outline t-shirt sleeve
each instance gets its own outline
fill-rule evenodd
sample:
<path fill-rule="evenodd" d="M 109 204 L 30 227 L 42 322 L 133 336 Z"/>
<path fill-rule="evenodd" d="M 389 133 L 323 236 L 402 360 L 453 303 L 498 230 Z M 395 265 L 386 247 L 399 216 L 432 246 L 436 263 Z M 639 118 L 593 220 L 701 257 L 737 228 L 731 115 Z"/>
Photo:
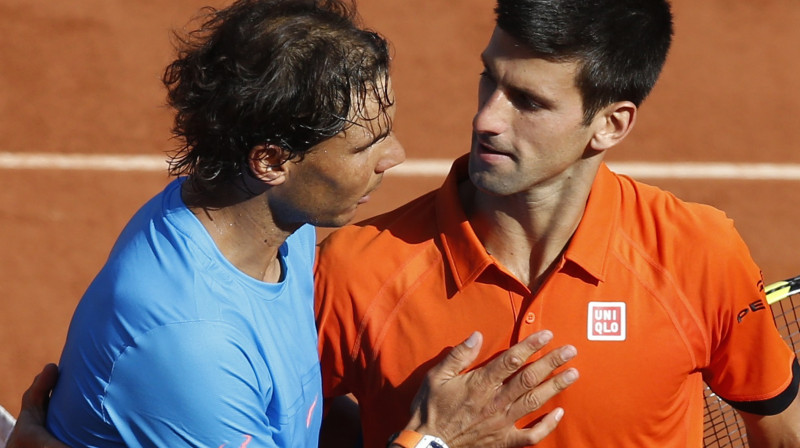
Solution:
<path fill-rule="evenodd" d="M 128 446 L 211 447 L 274 447 L 273 428 L 265 412 L 272 388 L 268 375 L 256 375 L 256 367 L 249 361 L 248 352 L 251 348 L 242 346 L 239 337 L 224 324 L 208 322 L 191 322 L 160 327 L 137 339 L 116 361 L 103 402 L 103 411 L 115 426 Z"/>
<path fill-rule="evenodd" d="M 795 356 L 777 331 L 770 308 L 766 301 L 762 274 L 751 258 L 745 244 L 731 226 L 731 232 L 726 240 L 726 247 L 716 254 L 715 269 L 721 269 L 714 276 L 724 281 L 710 282 L 705 287 L 705 313 L 710 339 L 710 354 L 708 367 L 704 371 L 704 379 L 714 392 L 738 409 L 757 414 L 767 415 L 781 412 L 792 401 L 786 402 L 785 396 L 794 389 L 796 395 L 798 378 Z"/>

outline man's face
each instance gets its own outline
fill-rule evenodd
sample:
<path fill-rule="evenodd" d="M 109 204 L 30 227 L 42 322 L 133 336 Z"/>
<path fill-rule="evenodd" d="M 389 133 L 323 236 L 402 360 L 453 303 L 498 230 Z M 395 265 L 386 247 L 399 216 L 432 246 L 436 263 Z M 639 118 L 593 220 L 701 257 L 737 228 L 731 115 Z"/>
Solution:
<path fill-rule="evenodd" d="M 285 214 L 282 218 L 294 223 L 305 222 L 324 227 L 338 227 L 347 224 L 354 216 L 359 205 L 368 201 L 371 193 L 378 188 L 384 172 L 405 160 L 405 152 L 392 131 L 391 125 L 395 112 L 395 105 L 390 106 L 385 115 L 380 114 L 377 101 L 373 98 L 367 98 L 366 111 L 360 115 L 374 119 L 356 118 L 356 124 L 337 135 L 316 145 L 298 162 L 286 162 L 292 165 L 288 170 L 286 182 L 281 186 L 280 203 Z M 389 97 L 394 98 L 390 84 Z"/>
<path fill-rule="evenodd" d="M 542 187 L 547 191 L 552 187 L 559 188 L 569 179 L 572 169 L 585 154 L 592 135 L 591 127 L 583 124 L 582 98 L 574 82 L 579 64 L 572 62 L 552 62 L 536 57 L 501 29 L 496 28 L 482 56 L 485 68 L 479 84 L 479 108 L 473 120 L 473 139 L 469 163 L 470 179 L 480 190 L 497 195 L 508 195 L 531 192 Z"/>

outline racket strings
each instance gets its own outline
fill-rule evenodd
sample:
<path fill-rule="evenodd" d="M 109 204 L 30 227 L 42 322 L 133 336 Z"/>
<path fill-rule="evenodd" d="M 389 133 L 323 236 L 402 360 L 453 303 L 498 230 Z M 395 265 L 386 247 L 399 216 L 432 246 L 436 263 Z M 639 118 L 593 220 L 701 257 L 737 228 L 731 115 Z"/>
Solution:
<path fill-rule="evenodd" d="M 774 315 L 777 327 L 781 335 L 796 353 L 800 352 L 800 294 L 796 294 L 772 305 Z"/>

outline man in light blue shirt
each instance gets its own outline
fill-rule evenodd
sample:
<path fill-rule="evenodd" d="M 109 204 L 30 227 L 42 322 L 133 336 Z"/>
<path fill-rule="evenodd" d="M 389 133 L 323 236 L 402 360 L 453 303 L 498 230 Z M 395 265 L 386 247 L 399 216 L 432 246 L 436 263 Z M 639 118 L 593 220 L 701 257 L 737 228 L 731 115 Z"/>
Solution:
<path fill-rule="evenodd" d="M 87 291 L 76 310 L 60 365 L 62 375 L 51 402 L 48 425 L 56 436 L 71 446 L 133 446 L 143 442 L 157 446 L 237 446 L 252 439 L 251 446 L 316 446 L 321 415 L 320 372 L 316 350 L 316 333 L 312 309 L 313 280 L 308 267 L 313 265 L 315 230 L 307 224 L 290 235 L 277 251 L 283 277 L 276 282 L 264 282 L 244 274 L 223 256 L 206 230 L 180 199 L 183 178 L 176 180 L 138 212 L 121 235 L 106 264 Z"/>
<path fill-rule="evenodd" d="M 60 379 L 51 399 L 47 427 L 60 439 L 71 446 L 184 446 L 317 447 L 322 411 L 316 332 L 313 315 L 313 276 L 315 229 L 310 225 L 337 226 L 347 223 L 380 182 L 383 172 L 404 160 L 404 152 L 392 133 L 394 98 L 390 81 L 387 43 L 381 36 L 357 26 L 355 13 L 346 3 L 293 0 L 240 0 L 221 10 L 206 9 L 200 29 L 179 38 L 178 56 L 162 76 L 176 115 L 173 132 L 182 145 L 171 160 L 170 173 L 178 177 L 137 212 L 122 232 L 107 261 L 82 298 L 73 317 L 60 363 Z"/>

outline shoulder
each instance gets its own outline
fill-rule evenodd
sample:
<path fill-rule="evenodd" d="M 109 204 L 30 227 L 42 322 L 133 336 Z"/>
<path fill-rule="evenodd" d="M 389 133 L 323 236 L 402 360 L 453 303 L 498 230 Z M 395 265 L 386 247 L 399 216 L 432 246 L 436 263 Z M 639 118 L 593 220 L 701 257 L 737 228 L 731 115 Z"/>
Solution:
<path fill-rule="evenodd" d="M 370 262 L 389 257 L 415 251 L 419 245 L 431 242 L 437 234 L 435 199 L 437 191 L 433 191 L 391 211 L 352 225 L 346 226 L 334 232 L 320 243 L 319 266 L 333 267 L 351 263 L 357 263 L 362 266 L 366 262 Z"/>
<path fill-rule="evenodd" d="M 621 198 L 620 223 L 624 231 L 633 238 L 648 246 L 663 249 L 665 245 L 677 245 L 676 250 L 681 248 L 696 254 L 701 250 L 716 253 L 738 252 L 744 249 L 742 240 L 734 226 L 734 222 L 722 211 L 710 205 L 682 200 L 673 193 L 654 186 L 632 180 L 624 176 L 618 176 L 622 194 Z"/>
<path fill-rule="evenodd" d="M 758 289 L 761 284 L 761 272 L 753 260 L 748 247 L 736 229 L 733 221 L 723 212 L 711 206 L 682 200 L 670 192 L 619 176 L 622 194 L 620 204 L 619 222 L 615 246 L 617 257 L 639 274 L 661 279 L 668 284 L 673 284 L 682 296 L 686 297 L 697 306 L 702 306 L 710 316 L 717 314 L 722 303 L 726 302 L 726 307 L 735 308 L 741 307 L 758 298 Z"/>
<path fill-rule="evenodd" d="M 203 367 L 216 367 L 227 362 L 232 363 L 247 363 L 247 353 L 255 353 L 259 348 L 256 340 L 232 322 L 203 320 L 177 322 L 156 326 L 136 337 L 120 356 L 118 362 L 125 359 L 133 359 L 137 361 L 129 364 L 136 370 L 150 366 L 158 366 L 170 372 L 179 366 L 194 365 L 196 369 Z M 202 366 L 196 365 L 197 361 L 203 361 Z M 204 361 L 214 359 L 213 363 Z M 120 372 L 115 368 L 115 375 Z"/>
<path fill-rule="evenodd" d="M 332 310 L 344 316 L 366 312 L 375 297 L 382 292 L 390 303 L 395 295 L 388 291 L 395 291 L 419 278 L 421 272 L 426 272 L 442 262 L 434 203 L 436 194 L 429 194 L 393 211 L 354 225 L 348 226 L 335 232 L 322 242 L 315 272 L 315 303 L 318 316 L 325 316 Z"/>
<path fill-rule="evenodd" d="M 144 408 L 158 404 L 163 412 L 175 403 L 194 404 L 183 409 L 202 408 L 199 404 L 217 401 L 217 395 L 230 395 L 242 393 L 252 386 L 259 390 L 268 378 L 257 374 L 259 370 L 266 369 L 258 343 L 232 326 L 223 322 L 200 321 L 162 325 L 140 335 L 120 353 L 111 370 L 105 392 L 105 404 L 117 407 L 140 406 Z M 146 392 L 151 397 L 142 402 L 141 394 Z"/>
<path fill-rule="evenodd" d="M 733 220 L 722 211 L 712 206 L 682 200 L 670 192 L 620 176 L 622 194 L 619 236 L 617 240 L 618 256 L 633 266 L 639 275 L 648 274 L 674 286 L 676 294 L 686 305 L 695 310 L 708 329 L 720 325 L 720 320 L 736 313 L 750 304 L 763 298 L 763 282 L 760 269 L 753 259 L 747 245 L 735 227 Z"/>

